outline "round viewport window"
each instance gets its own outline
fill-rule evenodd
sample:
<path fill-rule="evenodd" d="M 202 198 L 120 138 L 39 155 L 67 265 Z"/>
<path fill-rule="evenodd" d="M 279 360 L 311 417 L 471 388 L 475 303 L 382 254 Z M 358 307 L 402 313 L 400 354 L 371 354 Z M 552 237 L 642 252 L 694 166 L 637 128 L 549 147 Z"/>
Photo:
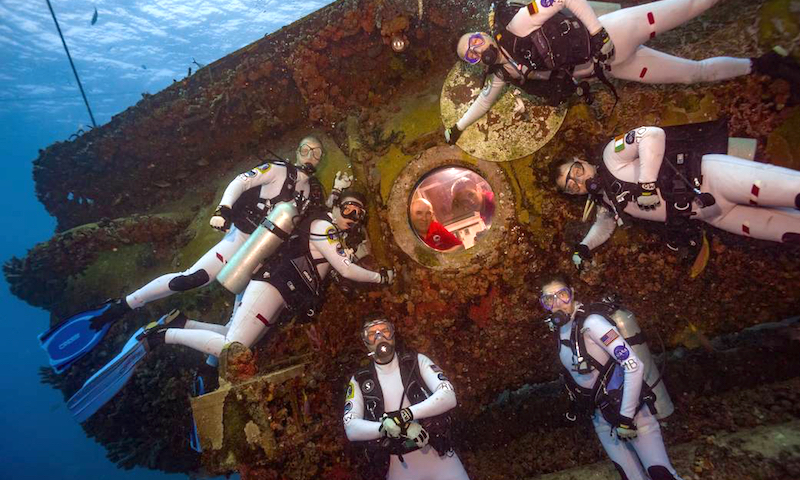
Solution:
<path fill-rule="evenodd" d="M 420 241 L 430 248 L 442 252 L 455 251 L 472 248 L 490 229 L 495 209 L 494 193 L 486 180 L 473 170 L 455 166 L 447 166 L 433 170 L 421 178 L 412 192 L 408 210 L 409 222 Z"/>

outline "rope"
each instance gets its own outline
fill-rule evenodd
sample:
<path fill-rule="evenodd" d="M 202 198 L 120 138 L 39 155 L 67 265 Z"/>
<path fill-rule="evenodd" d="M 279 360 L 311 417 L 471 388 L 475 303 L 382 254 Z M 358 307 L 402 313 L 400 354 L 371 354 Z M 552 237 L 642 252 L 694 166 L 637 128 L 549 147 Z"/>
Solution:
<path fill-rule="evenodd" d="M 79 77 L 73 61 L 70 54 L 52 6 L 50 0 L 46 0 L 48 6 L 60 37 L 77 82 L 82 96 L 87 108 L 91 120 L 94 127 L 97 127 L 95 120 Z"/>

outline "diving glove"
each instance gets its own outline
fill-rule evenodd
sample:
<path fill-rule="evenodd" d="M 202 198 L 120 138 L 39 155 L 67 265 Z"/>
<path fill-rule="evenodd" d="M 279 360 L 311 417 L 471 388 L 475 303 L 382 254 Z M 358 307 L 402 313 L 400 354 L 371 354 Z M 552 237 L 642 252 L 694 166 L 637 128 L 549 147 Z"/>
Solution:
<path fill-rule="evenodd" d="M 380 272 L 381 281 L 379 282 L 383 285 L 390 285 L 394 283 L 395 275 L 394 270 L 390 269 L 381 268 L 379 274 Z"/>
<path fill-rule="evenodd" d="M 347 172 L 338 171 L 335 177 L 332 192 L 338 196 L 345 189 L 349 188 L 353 181 L 353 176 L 346 173 Z"/>
<path fill-rule="evenodd" d="M 232 221 L 232 212 L 231 208 L 224 205 L 219 205 L 215 211 L 209 222 L 211 227 L 224 232 L 228 231 L 231 225 Z"/>
<path fill-rule="evenodd" d="M 636 426 L 634 424 L 632 419 L 626 419 L 622 422 L 614 429 L 619 439 L 626 441 L 637 437 L 638 434 Z"/>
<path fill-rule="evenodd" d="M 590 43 L 591 53 L 594 61 L 602 63 L 612 58 L 615 52 L 614 44 L 605 28 L 600 28 L 602 29 L 590 37 Z"/>
<path fill-rule="evenodd" d="M 639 183 L 639 194 L 636 199 L 636 202 L 639 208 L 643 210 L 653 210 L 660 205 L 661 201 L 656 189 L 656 182 L 650 182 L 648 183 Z"/>
<path fill-rule="evenodd" d="M 413 419 L 413 414 L 409 408 L 403 408 L 405 409 L 386 413 L 385 412 L 381 420 L 380 432 L 385 432 L 387 436 L 394 438 L 398 438 L 402 435 L 406 435 L 409 424 Z"/>
<path fill-rule="evenodd" d="M 576 267 L 576 268 L 580 269 L 584 260 L 590 260 L 592 256 L 589 248 L 586 244 L 579 243 L 575 248 L 572 256 L 572 260 Z"/>
<path fill-rule="evenodd" d="M 450 145 L 455 145 L 457 141 L 460 137 L 462 132 L 461 132 L 456 124 L 453 125 L 445 130 L 445 136 L 446 142 Z"/>
<path fill-rule="evenodd" d="M 417 422 L 411 422 L 408 426 L 406 432 L 403 436 L 406 438 L 406 442 L 410 443 L 418 448 L 423 448 L 428 444 L 429 438 L 428 432 Z"/>

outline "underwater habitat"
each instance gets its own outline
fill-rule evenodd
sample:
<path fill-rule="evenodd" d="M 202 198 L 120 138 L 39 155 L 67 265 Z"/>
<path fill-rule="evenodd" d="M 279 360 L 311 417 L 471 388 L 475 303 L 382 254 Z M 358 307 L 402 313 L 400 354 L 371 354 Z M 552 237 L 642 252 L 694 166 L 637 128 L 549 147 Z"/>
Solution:
<path fill-rule="evenodd" d="M 4 258 L 3 273 L 12 295 L 49 315 L 38 339 L 14 337 L 37 351 L 39 381 L 62 398 L 54 413 L 76 424 L 117 467 L 204 478 L 237 475 L 244 480 L 548 479 L 747 480 L 800 478 L 800 75 L 800 0 L 519 0 L 337 0 L 215 61 L 193 60 L 187 74 L 101 123 L 41 147 L 31 164 L 36 199 L 55 223 L 47 238 Z M 102 28 L 111 6 L 86 7 L 85 28 Z M 92 64 L 76 55 L 77 69 L 91 81 Z M 284 15 L 278 4 L 252 2 L 267 14 Z M 42 440 L 37 457 L 59 447 Z M 139 72 L 159 71 L 153 62 Z"/>

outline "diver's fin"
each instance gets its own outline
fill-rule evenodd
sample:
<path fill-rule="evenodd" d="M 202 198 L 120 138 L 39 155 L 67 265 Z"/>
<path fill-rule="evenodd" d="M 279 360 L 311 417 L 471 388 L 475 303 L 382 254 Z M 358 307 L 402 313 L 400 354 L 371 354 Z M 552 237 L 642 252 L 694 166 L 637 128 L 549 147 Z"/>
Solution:
<path fill-rule="evenodd" d="M 190 447 L 195 451 L 202 454 L 202 447 L 200 443 L 196 422 L 192 413 L 192 428 L 189 435 L 189 439 Z M 204 394 L 205 392 L 203 377 L 197 374 L 193 386 L 192 396 L 196 397 Z"/>
<path fill-rule="evenodd" d="M 111 323 L 107 323 L 99 329 L 92 328 L 91 320 L 101 315 L 110 308 L 111 303 L 106 303 L 97 308 L 79 313 L 68 318 L 38 336 L 41 346 L 48 355 L 50 364 L 57 373 L 62 373 L 77 360 L 90 351 L 100 342 L 110 328 Z"/>
<path fill-rule="evenodd" d="M 172 319 L 172 312 L 158 319 L 159 320 L 137 330 L 123 347 L 120 353 L 85 382 L 83 386 L 70 398 L 67 404 L 68 409 L 79 423 L 84 422 L 120 391 L 132 376 L 136 368 L 149 350 L 147 344 L 146 328 L 152 328 L 156 325 L 162 325 Z"/>

